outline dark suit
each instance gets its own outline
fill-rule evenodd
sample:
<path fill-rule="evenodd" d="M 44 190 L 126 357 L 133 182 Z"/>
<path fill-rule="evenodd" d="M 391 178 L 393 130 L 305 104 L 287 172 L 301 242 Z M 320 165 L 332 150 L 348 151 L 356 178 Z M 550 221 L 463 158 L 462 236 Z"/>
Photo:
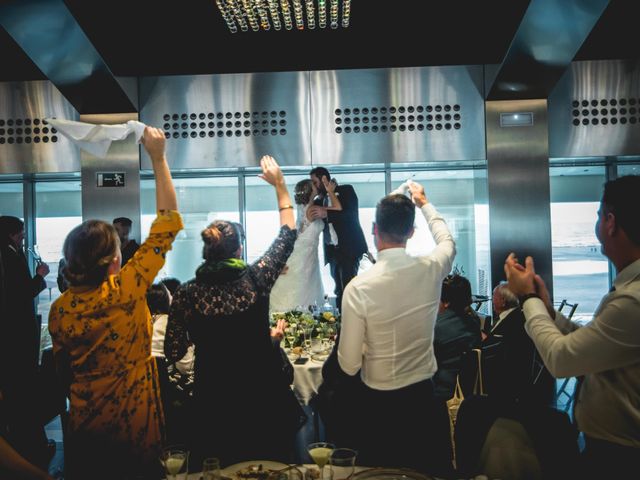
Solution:
<path fill-rule="evenodd" d="M 0 249 L 3 277 L 0 282 L 3 301 L 0 319 L 0 386 L 4 396 L 4 408 L 10 433 L 8 440 L 17 451 L 34 463 L 41 463 L 42 459 L 41 455 L 46 441 L 42 420 L 39 415 L 37 381 L 40 333 L 33 300 L 46 286 L 44 279 L 39 275 L 32 276 L 23 253 L 4 244 Z"/>
<path fill-rule="evenodd" d="M 524 329 L 525 318 L 520 308 L 516 308 L 501 321 L 496 317 L 495 326 L 483 344 L 483 368 L 487 393 L 493 397 L 498 397 L 504 400 L 532 402 L 541 405 L 549 405 L 553 398 L 555 381 L 543 364 L 538 356 L 533 342 Z"/>
<path fill-rule="evenodd" d="M 352 185 L 339 185 L 335 192 L 342 206 L 342 211 L 328 211 L 323 235 L 325 264 L 329 263 L 332 277 L 335 283 L 336 305 L 341 310 L 342 293 L 348 283 L 357 273 L 362 255 L 367 252 L 368 248 L 359 220 L 358 211 L 358 198 Z M 329 244 L 330 237 L 327 224 L 333 225 L 339 244 L 335 246 Z"/>

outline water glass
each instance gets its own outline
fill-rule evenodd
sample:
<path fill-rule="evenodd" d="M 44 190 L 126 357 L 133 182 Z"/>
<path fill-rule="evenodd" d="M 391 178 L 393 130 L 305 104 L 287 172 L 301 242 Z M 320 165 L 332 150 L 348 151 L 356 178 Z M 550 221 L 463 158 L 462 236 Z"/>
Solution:
<path fill-rule="evenodd" d="M 186 480 L 188 473 L 188 467 L 189 451 L 183 446 L 176 445 L 163 448 L 160 460 L 163 467 L 167 480 Z"/>
<path fill-rule="evenodd" d="M 347 448 L 339 448 L 333 450 L 329 457 L 329 464 L 333 480 L 344 480 L 349 478 L 353 475 L 355 468 L 355 463 L 357 455 L 357 451 Z"/>
<path fill-rule="evenodd" d="M 212 457 L 208 458 L 203 461 L 202 472 L 202 480 L 220 480 L 221 476 L 220 467 L 220 463 L 219 458 Z"/>

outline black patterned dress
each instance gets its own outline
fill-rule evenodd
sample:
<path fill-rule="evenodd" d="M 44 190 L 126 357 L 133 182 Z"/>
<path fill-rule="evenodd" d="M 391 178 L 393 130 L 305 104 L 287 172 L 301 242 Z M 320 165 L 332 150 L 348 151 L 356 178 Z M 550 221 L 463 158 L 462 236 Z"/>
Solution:
<path fill-rule="evenodd" d="M 205 275 L 200 268 L 196 277 L 180 286 L 173 299 L 165 339 L 165 355 L 171 362 L 183 357 L 190 342 L 194 342 L 196 351 L 195 370 L 192 455 L 194 463 L 201 456 L 217 456 L 225 466 L 243 460 L 260 459 L 287 460 L 301 417 L 301 411 L 288 382 L 283 376 L 279 346 L 275 346 L 270 337 L 268 308 L 270 291 L 293 249 L 297 231 L 284 226 L 267 252 L 254 263 L 241 270 L 220 275 Z"/>

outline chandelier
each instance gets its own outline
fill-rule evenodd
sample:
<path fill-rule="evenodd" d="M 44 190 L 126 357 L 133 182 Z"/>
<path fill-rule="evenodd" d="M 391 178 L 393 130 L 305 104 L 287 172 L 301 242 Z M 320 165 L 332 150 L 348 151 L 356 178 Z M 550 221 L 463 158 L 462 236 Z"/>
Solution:
<path fill-rule="evenodd" d="M 326 28 L 327 22 L 332 29 L 337 29 L 340 25 L 344 28 L 349 27 L 351 0 L 215 0 L 218 7 L 231 33 L 235 33 L 240 29 L 243 33 L 250 29 L 254 31 L 263 30 L 270 30 L 272 26 L 276 30 L 281 30 L 283 23 L 286 30 L 292 30 L 295 22 L 295 28 L 299 30 L 320 28 Z"/>

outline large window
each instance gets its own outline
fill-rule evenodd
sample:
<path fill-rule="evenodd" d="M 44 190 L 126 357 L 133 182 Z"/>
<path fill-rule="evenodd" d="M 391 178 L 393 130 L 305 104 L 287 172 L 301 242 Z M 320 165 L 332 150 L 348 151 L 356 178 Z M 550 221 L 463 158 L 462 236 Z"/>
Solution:
<path fill-rule="evenodd" d="M 23 205 L 23 186 L 21 181 L 4 181 L 3 176 L 0 175 L 0 215 L 5 215 L 14 216 L 22 219 L 24 214 Z"/>
<path fill-rule="evenodd" d="M 457 254 L 453 265 L 470 280 L 474 294 L 487 295 L 490 287 L 489 229 L 488 208 L 486 201 L 486 170 L 465 169 L 461 170 L 406 171 L 392 172 L 392 188 L 396 188 L 407 179 L 411 179 L 423 185 L 428 199 L 443 216 L 456 242 Z M 407 244 L 407 251 L 414 256 L 428 254 L 435 245 L 423 215 L 416 211 L 416 229 L 414 235 Z"/>
<path fill-rule="evenodd" d="M 37 182 L 35 186 L 36 222 L 36 230 L 35 243 L 43 261 L 49 265 L 50 273 L 45 277 L 47 288 L 38 296 L 38 313 L 42 315 L 42 326 L 41 347 L 46 347 L 51 344 L 47 328 L 50 305 L 60 294 L 56 280 L 58 273 L 58 264 L 63 255 L 62 250 L 64 241 L 69 231 L 82 222 L 81 201 L 81 187 L 80 180 L 68 181 Z"/>
<path fill-rule="evenodd" d="M 172 249 L 167 255 L 165 265 L 158 275 L 158 279 L 171 276 L 183 281 L 189 280 L 194 277 L 196 268 L 202 263 L 202 241 L 200 233 L 208 224 L 217 219 L 222 219 L 239 222 L 238 187 L 237 177 L 202 177 L 200 178 L 182 178 L 174 179 L 178 202 L 178 208 L 182 216 L 184 227 L 174 242 Z M 156 217 L 155 180 L 141 180 L 141 236 L 143 241 L 148 235 L 151 224 Z"/>
<path fill-rule="evenodd" d="M 577 303 L 578 307 L 573 319 L 580 321 L 590 321 L 602 295 L 609 289 L 608 260 L 601 254 L 600 245 L 595 234 L 595 225 L 605 177 L 605 169 L 601 166 L 586 166 L 584 167 L 554 167 L 550 169 L 553 280 L 554 298 L 556 304 L 564 299 L 571 303 Z"/>

